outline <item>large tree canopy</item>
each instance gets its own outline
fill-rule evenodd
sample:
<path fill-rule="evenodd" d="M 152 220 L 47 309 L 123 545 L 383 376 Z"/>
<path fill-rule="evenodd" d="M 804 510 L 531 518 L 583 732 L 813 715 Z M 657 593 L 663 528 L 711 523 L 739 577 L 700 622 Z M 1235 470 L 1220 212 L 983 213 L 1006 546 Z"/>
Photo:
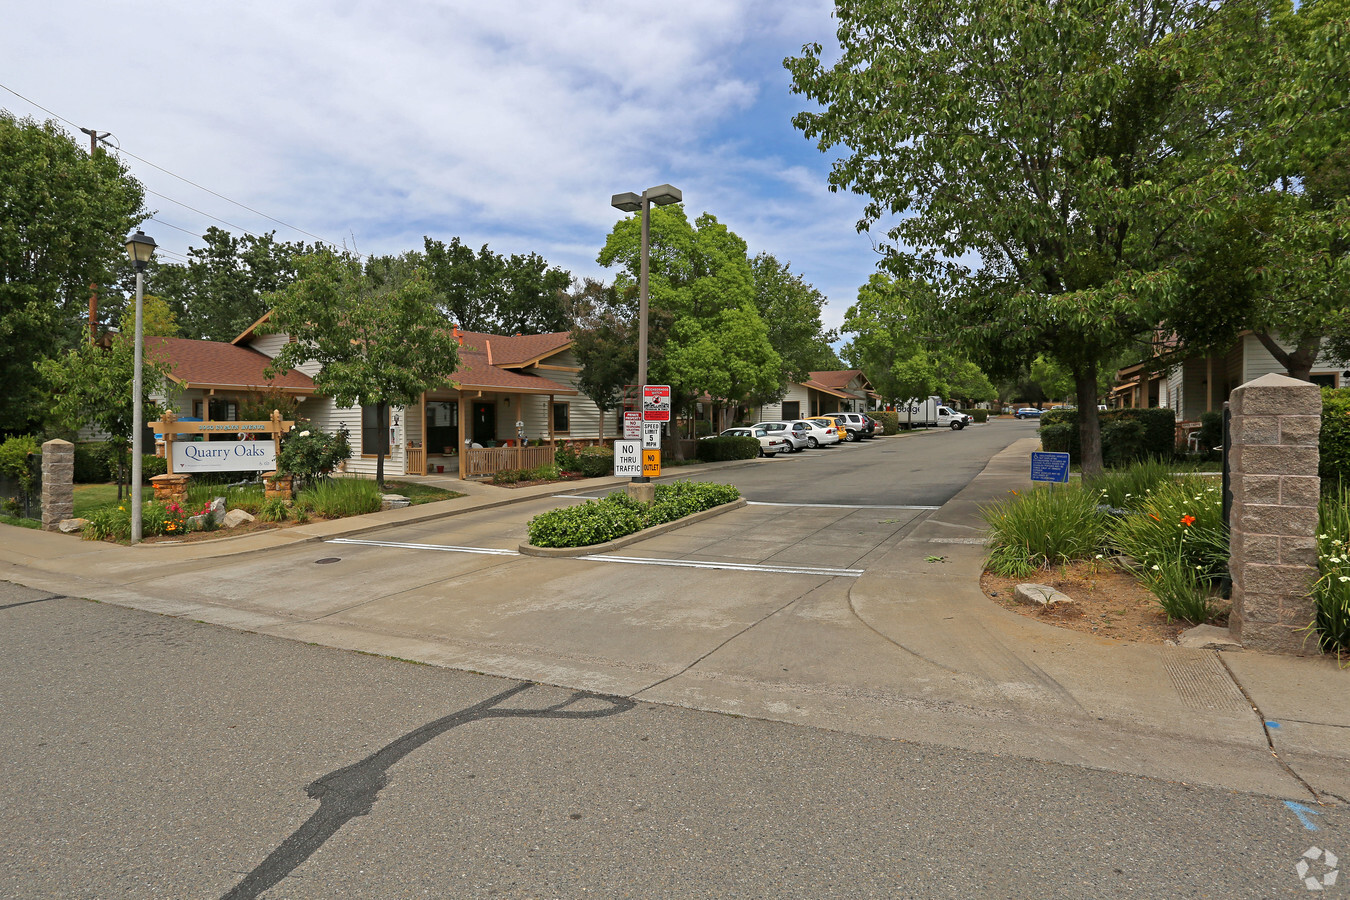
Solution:
<path fill-rule="evenodd" d="M 415 256 L 392 259 L 372 258 L 365 267 L 355 258 L 322 251 L 296 259 L 297 277 L 293 283 L 269 297 L 272 314 L 268 328 L 294 337 L 273 360 L 269 370 L 279 373 L 313 360 L 322 367 L 314 379 L 318 390 L 333 397 L 338 406 L 376 406 L 378 432 L 383 438 L 389 405 L 407 406 L 416 402 L 424 391 L 447 384 L 458 365 L 457 341 L 438 308 L 438 300 Z M 383 485 L 384 440 L 377 447 L 377 480 Z"/>
<path fill-rule="evenodd" d="M 265 296 L 288 285 L 295 277 L 295 258 L 311 249 L 302 244 L 276 241 L 273 232 L 239 237 L 212 225 L 203 236 L 204 247 L 190 247 L 186 266 L 155 260 L 147 273 L 147 289 L 164 298 L 174 313 L 183 337 L 229 342 L 243 332 L 267 311 Z"/>
<path fill-rule="evenodd" d="M 568 291 L 573 278 L 566 270 L 551 266 L 539 254 L 501 256 L 485 245 L 476 252 L 455 237 L 448 244 L 426 236 L 424 240 L 425 264 L 431 282 L 442 297 L 446 316 L 461 328 L 469 331 L 506 334 L 533 334 L 567 331 L 571 324 L 568 314 Z"/>
<path fill-rule="evenodd" d="M 783 362 L 782 384 L 804 381 L 810 371 L 838 369 L 839 361 L 830 345 L 837 335 L 824 329 L 821 319 L 821 309 L 826 300 L 823 294 L 771 254 L 759 253 L 751 262 L 755 292 L 755 306 L 768 329 L 769 341 Z"/>
<path fill-rule="evenodd" d="M 1229 83 L 1200 61 L 1232 58 L 1261 12 L 1257 4 L 1121 0 L 1063 3 L 1046 0 L 837 0 L 841 59 L 827 67 L 819 44 L 786 61 L 795 88 L 824 107 L 793 120 L 823 150 L 846 148 L 830 175 L 830 186 L 868 196 L 862 228 L 889 214 L 899 216 L 889 233 L 896 273 L 917 263 L 948 276 L 938 312 L 948 313 L 950 332 L 978 363 L 1002 376 L 1042 352 L 1074 373 L 1086 472 L 1101 469 L 1097 409 L 1098 370 L 1137 334 L 1157 324 L 1166 291 L 1176 289 L 1170 274 L 1174 241 L 1184 225 L 1203 219 L 1208 205 L 1231 185 L 1223 113 Z M 978 257 L 978 271 L 939 260 Z"/>
<path fill-rule="evenodd" d="M 676 401 L 686 406 L 705 391 L 714 398 L 740 404 L 773 392 L 781 386 L 782 360 L 772 346 L 767 329 L 756 308 L 754 278 L 745 242 L 706 212 L 691 224 L 680 204 L 651 209 L 649 289 L 650 293 L 649 382 L 670 384 Z M 617 222 L 597 260 L 602 265 L 623 267 L 615 282 L 620 293 L 635 304 L 640 262 L 640 216 L 635 214 Z"/>
<path fill-rule="evenodd" d="M 144 218 L 142 189 L 117 160 L 98 150 L 92 157 L 53 123 L 38 124 L 0 109 L 0 348 L 0 384 L 0 434 L 30 431 L 42 420 L 45 401 L 32 374 L 34 364 L 84 340 L 90 284 L 107 285 L 113 280 L 119 259 L 125 257 L 125 239 Z"/>

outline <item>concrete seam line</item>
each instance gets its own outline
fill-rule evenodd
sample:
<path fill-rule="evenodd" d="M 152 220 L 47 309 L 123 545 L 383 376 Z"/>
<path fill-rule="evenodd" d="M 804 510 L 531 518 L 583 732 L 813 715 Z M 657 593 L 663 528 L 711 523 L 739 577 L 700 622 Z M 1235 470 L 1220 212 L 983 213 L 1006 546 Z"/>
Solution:
<path fill-rule="evenodd" d="M 553 548 L 537 547 L 526 542 L 519 545 L 518 550 L 523 555 L 551 558 L 578 557 L 617 550 L 630 545 L 716 516 L 745 506 L 747 501 L 742 497 L 728 503 L 695 513 L 677 520 L 653 526 L 611 541 L 581 547 L 565 548 Z"/>
<path fill-rule="evenodd" d="M 1259 707 L 1223 657 L 1222 651 L 1212 651 L 1234 684 L 1242 694 L 1259 721 L 1271 755 L 1284 771 L 1302 786 L 1317 803 L 1322 804 L 1323 800 L 1320 794 L 1287 763 L 1280 755 L 1275 745 L 1265 716 Z"/>

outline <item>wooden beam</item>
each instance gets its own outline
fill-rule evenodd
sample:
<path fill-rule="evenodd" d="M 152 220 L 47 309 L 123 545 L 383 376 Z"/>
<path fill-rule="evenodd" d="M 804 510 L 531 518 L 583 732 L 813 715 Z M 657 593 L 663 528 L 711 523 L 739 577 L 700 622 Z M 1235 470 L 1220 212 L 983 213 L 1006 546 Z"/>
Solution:
<path fill-rule="evenodd" d="M 547 364 L 540 363 L 534 367 L 542 370 L 559 371 L 573 373 L 578 373 L 582 371 L 581 367 Z"/>
<path fill-rule="evenodd" d="M 458 422 L 459 420 L 457 439 L 459 443 L 457 454 L 459 462 L 459 480 L 465 480 L 467 476 L 468 443 L 466 441 L 466 430 L 471 424 L 468 408 L 467 399 L 464 392 L 460 390 L 458 398 Z"/>

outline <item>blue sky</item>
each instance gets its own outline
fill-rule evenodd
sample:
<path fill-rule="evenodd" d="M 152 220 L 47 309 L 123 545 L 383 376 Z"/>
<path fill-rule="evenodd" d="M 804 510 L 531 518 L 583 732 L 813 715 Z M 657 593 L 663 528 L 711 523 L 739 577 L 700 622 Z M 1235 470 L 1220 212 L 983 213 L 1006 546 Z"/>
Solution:
<path fill-rule="evenodd" d="M 0 36 L 0 84 L 78 125 L 114 133 L 110 141 L 144 160 L 313 235 L 373 254 L 420 248 L 423 235 L 489 245 L 502 254 L 536 252 L 578 276 L 611 277 L 594 259 L 618 213 L 609 208 L 609 195 L 668 182 L 682 188 L 691 215 L 710 211 L 747 241 L 752 253 L 768 250 L 827 295 L 826 325 L 836 326 L 877 262 L 872 239 L 854 232 L 862 198 L 827 192 L 829 160 L 790 125 L 806 101 L 790 94 L 782 60 L 808 42 L 833 40 L 832 4 L 823 0 L 600 0 L 349 2 L 110 3 L 52 0 L 12 8 Z M 311 239 L 127 157 L 128 168 L 155 194 L 146 197 L 157 218 L 144 227 L 169 253 L 182 255 L 209 224 L 276 233 L 285 240 Z M 20 115 L 48 118 L 42 109 L 0 90 L 0 105 Z"/>

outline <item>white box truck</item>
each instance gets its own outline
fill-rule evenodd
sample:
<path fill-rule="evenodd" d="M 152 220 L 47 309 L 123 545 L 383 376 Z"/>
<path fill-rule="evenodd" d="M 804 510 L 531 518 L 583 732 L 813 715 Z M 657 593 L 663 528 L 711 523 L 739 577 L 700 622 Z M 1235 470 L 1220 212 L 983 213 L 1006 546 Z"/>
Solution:
<path fill-rule="evenodd" d="M 968 422 L 967 415 L 945 406 L 937 395 L 921 400 L 917 398 L 897 405 L 898 421 L 901 428 L 930 427 L 945 427 L 955 430 L 962 430 Z"/>

